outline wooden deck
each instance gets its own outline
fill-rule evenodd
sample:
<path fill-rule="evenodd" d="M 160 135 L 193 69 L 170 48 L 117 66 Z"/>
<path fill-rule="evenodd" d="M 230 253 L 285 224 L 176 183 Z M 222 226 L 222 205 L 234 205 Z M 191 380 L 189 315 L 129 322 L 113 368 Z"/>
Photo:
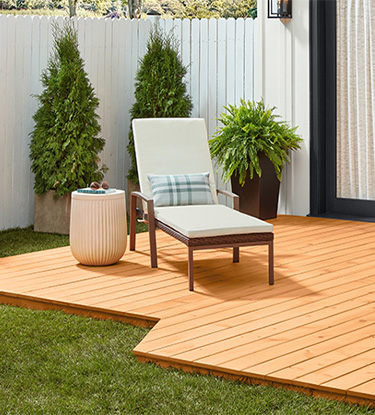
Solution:
<path fill-rule="evenodd" d="M 0 302 L 42 309 L 53 308 L 100 318 L 111 318 L 154 327 L 134 351 L 139 359 L 201 372 L 220 375 L 245 381 L 287 386 L 308 393 L 354 402 L 375 404 L 375 224 L 288 216 L 282 216 L 272 221 L 275 226 L 275 286 L 267 285 L 267 247 L 242 248 L 240 264 L 231 263 L 231 250 L 202 251 L 195 253 L 195 292 L 188 292 L 187 263 L 187 248 L 164 233 L 157 232 L 159 269 L 150 269 L 147 233 L 137 236 L 137 252 L 127 252 L 117 265 L 106 267 L 87 267 L 77 264 L 67 248 L 63 248 L 0 259 Z"/>

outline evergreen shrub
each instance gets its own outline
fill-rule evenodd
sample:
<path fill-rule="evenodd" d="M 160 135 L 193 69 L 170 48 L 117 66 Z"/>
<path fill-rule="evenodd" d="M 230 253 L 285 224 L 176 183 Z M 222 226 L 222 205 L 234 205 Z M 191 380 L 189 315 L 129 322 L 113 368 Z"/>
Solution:
<path fill-rule="evenodd" d="M 135 102 L 130 112 L 131 120 L 138 118 L 158 118 L 189 117 L 192 110 L 192 101 L 187 92 L 187 87 L 184 81 L 184 77 L 187 72 L 187 68 L 183 65 L 177 49 L 177 43 L 173 35 L 164 34 L 161 29 L 156 26 L 151 30 L 146 53 L 140 62 L 140 66 L 136 76 L 135 91 Z M 134 145 L 132 126 L 130 124 L 129 139 L 127 149 L 131 158 L 131 166 L 127 178 L 134 183 L 139 183 Z"/>
<path fill-rule="evenodd" d="M 99 101 L 84 69 L 84 62 L 80 56 L 78 48 L 77 32 L 71 25 L 65 24 L 61 29 L 56 24 L 53 29 L 54 41 L 54 51 L 48 63 L 47 69 L 42 73 L 41 80 L 44 89 L 41 94 L 36 96 L 39 102 L 39 107 L 33 117 L 35 124 L 34 129 L 31 134 L 30 155 L 32 162 L 31 169 L 35 176 L 34 188 L 35 194 L 40 195 L 50 190 L 56 190 L 56 197 L 70 193 L 78 188 L 84 187 L 93 181 L 101 181 L 107 169 L 104 165 L 99 169 L 98 153 L 104 149 L 105 139 L 97 137 L 101 130 L 96 112 Z"/>

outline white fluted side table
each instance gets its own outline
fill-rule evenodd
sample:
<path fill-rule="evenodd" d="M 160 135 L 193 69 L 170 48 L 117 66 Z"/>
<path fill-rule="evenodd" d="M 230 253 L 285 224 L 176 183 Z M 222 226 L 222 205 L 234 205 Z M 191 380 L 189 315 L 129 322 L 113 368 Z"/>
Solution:
<path fill-rule="evenodd" d="M 70 234 L 70 243 L 71 251 L 76 260 L 84 265 L 97 266 L 108 265 L 116 263 L 123 255 L 126 249 L 127 241 L 127 226 L 126 215 L 125 192 L 122 190 L 117 190 L 113 193 L 103 194 L 92 194 L 80 193 L 76 191 L 72 192 L 71 203 Z"/>

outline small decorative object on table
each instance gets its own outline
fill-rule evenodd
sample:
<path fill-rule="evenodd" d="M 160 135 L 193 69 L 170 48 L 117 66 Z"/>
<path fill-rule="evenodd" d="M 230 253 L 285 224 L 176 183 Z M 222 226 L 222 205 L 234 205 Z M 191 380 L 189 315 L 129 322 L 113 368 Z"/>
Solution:
<path fill-rule="evenodd" d="M 90 187 L 79 189 L 76 191 L 79 193 L 101 194 L 105 194 L 117 192 L 115 188 L 110 188 L 108 182 L 104 181 L 101 186 L 98 182 L 91 182 Z"/>
<path fill-rule="evenodd" d="M 93 190 L 89 188 L 78 190 L 72 193 L 70 232 L 70 245 L 72 253 L 76 260 L 84 265 L 97 266 L 109 265 L 118 262 L 125 252 L 127 243 L 127 230 L 125 196 L 124 190 L 108 189 L 109 190 L 101 189 Z"/>

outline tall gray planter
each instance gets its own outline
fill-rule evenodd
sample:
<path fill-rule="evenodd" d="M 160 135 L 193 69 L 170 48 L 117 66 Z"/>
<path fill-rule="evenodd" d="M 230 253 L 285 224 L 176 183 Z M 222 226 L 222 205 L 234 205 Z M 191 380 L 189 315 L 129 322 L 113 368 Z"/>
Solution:
<path fill-rule="evenodd" d="M 65 234 L 69 234 L 70 222 L 71 194 L 67 194 L 54 200 L 55 191 L 51 190 L 40 196 L 34 195 L 34 231 L 39 232 Z"/>

